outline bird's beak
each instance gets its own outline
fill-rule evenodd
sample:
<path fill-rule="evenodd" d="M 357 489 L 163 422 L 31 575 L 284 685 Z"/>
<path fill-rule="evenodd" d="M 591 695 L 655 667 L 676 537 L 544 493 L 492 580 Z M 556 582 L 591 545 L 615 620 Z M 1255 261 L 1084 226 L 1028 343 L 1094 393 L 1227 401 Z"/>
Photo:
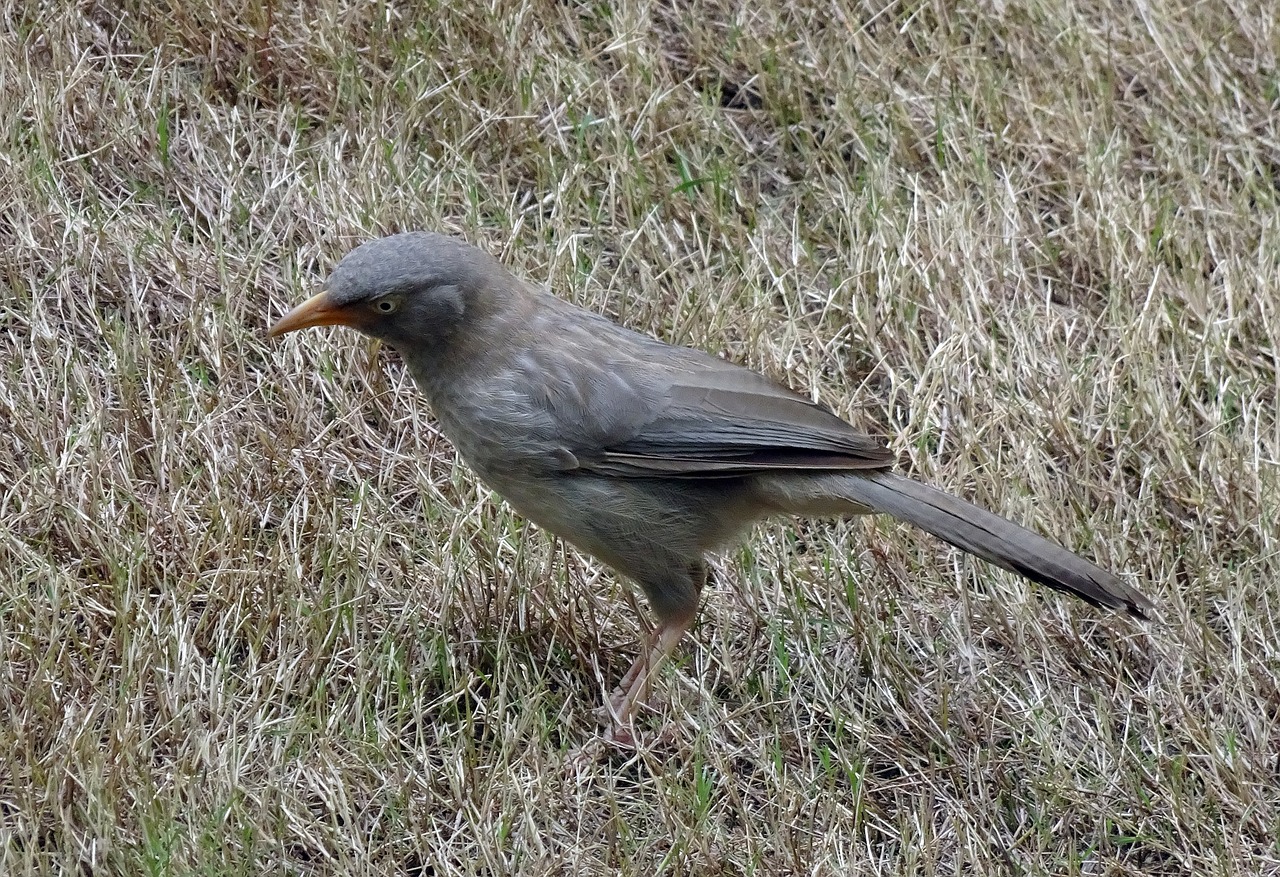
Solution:
<path fill-rule="evenodd" d="M 322 291 L 291 310 L 270 328 L 268 335 L 274 337 L 290 332 L 311 327 L 331 325 L 350 325 L 351 319 L 346 309 L 335 304 L 327 291 Z"/>

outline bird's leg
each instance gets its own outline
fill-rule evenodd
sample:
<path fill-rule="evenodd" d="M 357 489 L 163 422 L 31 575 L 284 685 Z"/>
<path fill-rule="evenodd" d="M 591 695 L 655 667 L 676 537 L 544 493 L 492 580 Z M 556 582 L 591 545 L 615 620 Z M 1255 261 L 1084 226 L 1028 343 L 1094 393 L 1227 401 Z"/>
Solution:
<path fill-rule="evenodd" d="M 613 741 L 628 745 L 634 742 L 632 722 L 636 709 L 647 702 L 650 682 L 663 661 L 669 656 L 692 625 L 696 615 L 698 599 L 707 579 L 708 570 L 704 562 L 699 560 L 690 565 L 684 589 L 692 599 L 682 599 L 677 612 L 661 604 L 656 605 L 661 617 L 660 623 L 639 655 L 623 677 L 606 704 L 612 723 L 609 736 Z"/>
<path fill-rule="evenodd" d="M 611 710 L 616 718 L 629 718 L 635 707 L 647 702 L 648 684 L 662 662 L 674 649 L 692 624 L 693 616 L 682 619 L 663 622 L 653 633 L 646 648 L 640 654 L 619 683 L 610 700 Z"/>
<path fill-rule="evenodd" d="M 673 619 L 662 622 L 652 636 L 649 647 L 643 650 L 607 701 L 606 706 L 612 724 L 605 739 L 627 746 L 634 745 L 633 719 L 636 709 L 647 702 L 650 682 L 664 659 L 671 653 L 692 624 L 694 616 L 691 612 L 687 617 L 677 620 Z"/>

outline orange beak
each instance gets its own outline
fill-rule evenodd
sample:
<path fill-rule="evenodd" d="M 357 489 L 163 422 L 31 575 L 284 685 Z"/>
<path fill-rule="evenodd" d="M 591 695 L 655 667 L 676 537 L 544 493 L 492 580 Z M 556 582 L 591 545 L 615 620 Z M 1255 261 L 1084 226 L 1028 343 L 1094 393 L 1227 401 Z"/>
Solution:
<path fill-rule="evenodd" d="M 327 291 L 323 291 L 308 299 L 290 311 L 270 328 L 268 335 L 274 337 L 290 332 L 311 327 L 331 325 L 353 325 L 352 316 L 346 308 L 336 305 L 330 297 Z"/>

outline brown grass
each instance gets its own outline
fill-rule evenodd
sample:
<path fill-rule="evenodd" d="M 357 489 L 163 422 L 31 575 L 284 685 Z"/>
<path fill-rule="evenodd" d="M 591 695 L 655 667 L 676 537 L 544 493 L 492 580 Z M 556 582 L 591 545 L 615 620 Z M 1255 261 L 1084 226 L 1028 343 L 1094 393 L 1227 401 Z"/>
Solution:
<path fill-rule="evenodd" d="M 1264 874 L 1280 872 L 1280 478 L 1280 123 L 1280 30 L 1269 4 L 935 3 L 889 7 L 779 3 L 466 4 L 63 2 L 6 5 L 0 53 L 0 521 L 0 872 L 107 874 Z M 359 240 L 408 227 L 458 232 L 564 296 L 668 340 L 721 352 L 810 391 L 856 422 L 887 433 L 908 469 L 1058 537 L 1128 576 L 1160 604 L 1164 622 L 1147 628 L 1035 589 L 887 520 L 770 525 L 724 561 L 683 661 L 664 674 L 640 751 L 577 766 L 568 754 L 594 736 L 599 688 L 634 656 L 637 626 L 613 576 L 528 527 L 456 465 L 395 356 L 339 331 L 269 345 L 262 330 Z"/>

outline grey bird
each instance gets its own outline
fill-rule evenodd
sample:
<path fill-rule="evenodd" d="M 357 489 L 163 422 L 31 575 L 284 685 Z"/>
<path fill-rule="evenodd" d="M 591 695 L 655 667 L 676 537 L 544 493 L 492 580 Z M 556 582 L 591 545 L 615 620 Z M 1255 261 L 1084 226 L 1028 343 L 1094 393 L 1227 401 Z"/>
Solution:
<path fill-rule="evenodd" d="M 644 701 L 652 671 L 693 623 L 708 572 L 706 554 L 731 542 L 755 521 L 776 515 L 837 516 L 883 513 L 916 526 L 960 549 L 1033 581 L 1145 620 L 1152 614 L 1152 602 L 1119 578 L 1053 542 L 961 499 L 892 472 L 893 456 L 879 441 L 854 429 L 827 409 L 745 368 L 695 349 L 672 346 L 632 331 L 523 282 L 488 254 L 454 237 L 415 231 L 369 241 L 345 255 L 320 292 L 288 313 L 269 330 L 272 336 L 314 326 L 345 325 L 396 347 L 461 459 L 521 514 L 639 584 L 659 622 L 650 641 L 608 701 L 615 740 L 630 740 L 633 711 Z"/>

